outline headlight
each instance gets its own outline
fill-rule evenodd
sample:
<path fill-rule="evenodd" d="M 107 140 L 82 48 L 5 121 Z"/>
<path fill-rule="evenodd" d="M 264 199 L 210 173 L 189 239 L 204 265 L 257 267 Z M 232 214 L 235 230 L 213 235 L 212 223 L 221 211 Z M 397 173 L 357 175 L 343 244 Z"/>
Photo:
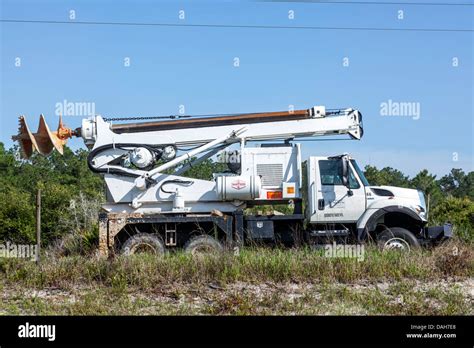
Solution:
<path fill-rule="evenodd" d="M 422 206 L 418 205 L 414 206 L 412 206 L 412 207 L 420 217 L 421 218 L 426 220 L 426 214 L 425 210 Z"/>
<path fill-rule="evenodd" d="M 424 213 L 425 211 L 425 210 L 422 206 L 418 205 L 414 207 L 416 208 L 415 209 L 418 213 L 419 214 Z"/>

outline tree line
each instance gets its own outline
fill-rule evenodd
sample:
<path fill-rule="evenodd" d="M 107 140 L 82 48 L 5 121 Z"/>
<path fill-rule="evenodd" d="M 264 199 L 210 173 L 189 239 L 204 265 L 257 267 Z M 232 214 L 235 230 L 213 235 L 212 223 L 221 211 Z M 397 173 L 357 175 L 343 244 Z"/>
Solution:
<path fill-rule="evenodd" d="M 0 142 L 0 242 L 6 240 L 24 243 L 35 243 L 35 196 L 38 188 L 42 188 L 42 238 L 45 244 L 49 244 L 71 233 L 83 236 L 88 240 L 93 240 L 97 234 L 97 214 L 105 197 L 104 183 L 102 177 L 89 171 L 86 160 L 88 152 L 82 149 L 74 151 L 65 146 L 63 156 L 56 152 L 48 157 L 35 155 L 29 160 L 22 160 L 17 145 L 8 149 Z M 434 225 L 449 221 L 455 224 L 457 233 L 463 240 L 474 240 L 474 172 L 466 173 L 460 169 L 453 168 L 450 173 L 438 178 L 425 169 L 412 178 L 395 169 L 388 167 L 380 169 L 373 166 L 366 166 L 364 171 L 370 185 L 386 185 L 420 189 L 425 192 L 426 199 L 429 204 L 429 222 Z M 211 179 L 212 173 L 223 169 L 223 164 L 214 162 L 209 159 L 194 167 L 185 175 L 196 178 Z"/>

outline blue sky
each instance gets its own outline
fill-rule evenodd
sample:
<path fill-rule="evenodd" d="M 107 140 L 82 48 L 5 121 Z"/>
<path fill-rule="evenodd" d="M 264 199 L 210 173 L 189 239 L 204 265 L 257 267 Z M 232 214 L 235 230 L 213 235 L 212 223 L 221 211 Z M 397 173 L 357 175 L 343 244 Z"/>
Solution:
<path fill-rule="evenodd" d="M 52 129 L 56 127 L 55 105 L 60 101 L 94 102 L 97 113 L 107 116 L 166 115 L 178 113 L 180 105 L 185 105 L 186 114 L 207 114 L 287 110 L 290 103 L 297 109 L 320 105 L 357 108 L 363 113 L 365 134 L 362 141 L 304 142 L 302 155 L 330 155 L 348 151 L 363 165 L 390 166 L 412 175 L 425 168 L 439 176 L 448 173 L 452 167 L 473 171 L 473 91 L 473 62 L 474 32 L 431 32 L 229 28 L 86 25 L 6 23 L 1 22 L 1 72 L 0 141 L 11 147 L 11 135 L 17 133 L 17 115 L 25 114 L 32 129 L 36 130 L 39 114 L 43 112 Z M 1 0 L 1 19 L 69 21 L 69 11 L 74 9 L 77 21 L 294 26 L 412 28 L 473 29 L 474 6 L 372 5 L 226 1 L 19 1 Z M 381 103 L 389 101 L 420 103 L 420 117 L 381 116 Z M 65 124 L 73 128 L 80 126 L 80 117 L 64 117 Z M 74 148 L 85 145 L 78 139 L 69 143 Z M 178 18 L 180 9 L 185 11 L 185 21 Z M 130 67 L 123 66 L 125 57 L 130 57 Z M 240 67 L 233 66 L 235 56 L 240 59 Z M 404 20 L 397 19 L 399 9 L 403 10 Z M 290 20 L 287 13 L 294 10 L 295 18 Z M 21 67 L 14 66 L 18 56 L 21 60 Z M 349 58 L 349 66 L 343 66 L 344 57 Z M 453 58 L 457 58 L 458 66 L 453 67 Z"/>

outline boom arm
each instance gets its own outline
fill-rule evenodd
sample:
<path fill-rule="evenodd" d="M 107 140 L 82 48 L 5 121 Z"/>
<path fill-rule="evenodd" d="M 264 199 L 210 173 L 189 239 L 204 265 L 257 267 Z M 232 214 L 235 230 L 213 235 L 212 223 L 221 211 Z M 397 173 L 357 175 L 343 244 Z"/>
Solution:
<path fill-rule="evenodd" d="M 73 130 L 63 125 L 61 121 L 56 132 L 49 131 L 43 116 L 40 117 L 40 125 L 37 133 L 33 133 L 29 130 L 24 117 L 20 117 L 19 133 L 12 138 L 20 142 L 24 157 L 28 158 L 36 151 L 43 155 L 47 155 L 55 149 L 62 153 L 62 148 L 69 137 L 76 136 L 82 136 L 86 145 L 94 149 L 112 144 L 152 145 L 156 146 L 171 145 L 176 147 L 185 146 L 198 146 L 215 140 L 243 127 L 247 129 L 243 138 L 247 141 L 257 141 L 348 134 L 354 139 L 360 139 L 363 134 L 361 114 L 357 110 L 349 109 L 333 110 L 326 112 L 325 107 L 319 106 L 308 109 L 283 112 L 259 113 L 217 117 L 197 118 L 159 122 L 150 122 L 126 124 L 116 124 L 105 122 L 103 118 L 98 116 L 83 120 L 82 127 Z"/>
<path fill-rule="evenodd" d="M 115 125 L 105 122 L 100 116 L 83 121 L 81 134 L 87 144 L 94 144 L 94 148 L 107 144 L 116 143 L 126 143 L 185 146 L 196 146 L 209 142 L 226 135 L 238 128 L 246 127 L 247 130 L 244 135 L 245 141 L 258 141 L 307 137 L 348 134 L 355 139 L 360 139 L 363 135 L 361 114 L 357 110 L 349 109 L 326 112 L 324 107 L 313 107 L 312 109 L 266 114 L 250 114 L 251 117 L 231 116 L 224 118 L 199 118 L 187 120 L 126 125 L 126 124 Z"/>

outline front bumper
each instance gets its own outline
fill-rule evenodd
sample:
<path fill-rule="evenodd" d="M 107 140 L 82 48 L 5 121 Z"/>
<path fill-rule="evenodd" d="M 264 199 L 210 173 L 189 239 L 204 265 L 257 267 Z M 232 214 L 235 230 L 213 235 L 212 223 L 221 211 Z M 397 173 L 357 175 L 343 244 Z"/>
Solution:
<path fill-rule="evenodd" d="M 434 242 L 439 242 L 443 241 L 452 237 L 453 233 L 452 228 L 452 224 L 446 222 L 443 226 L 439 226 L 427 227 L 424 228 L 424 236 L 427 241 Z"/>

